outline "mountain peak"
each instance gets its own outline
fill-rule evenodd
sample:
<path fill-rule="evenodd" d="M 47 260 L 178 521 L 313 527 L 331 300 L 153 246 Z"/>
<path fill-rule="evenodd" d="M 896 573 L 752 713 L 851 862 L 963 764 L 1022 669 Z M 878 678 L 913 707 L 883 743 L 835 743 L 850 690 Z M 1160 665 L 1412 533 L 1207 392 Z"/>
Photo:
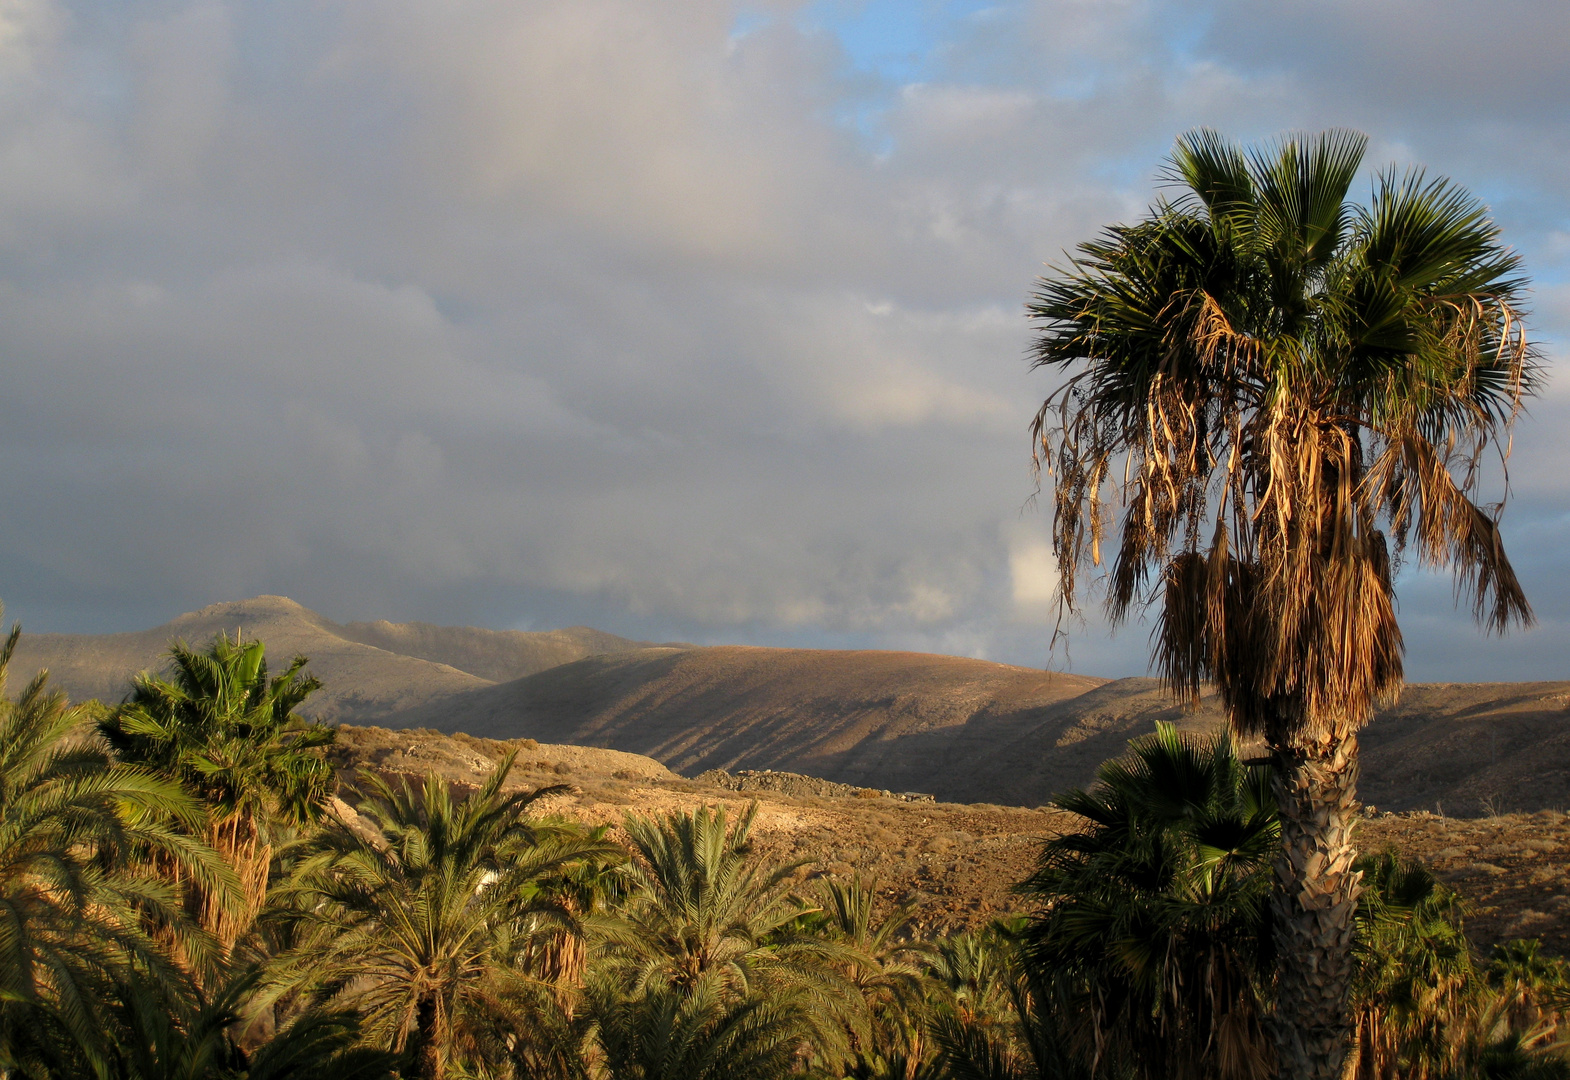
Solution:
<path fill-rule="evenodd" d="M 223 617 L 252 618 L 262 616 L 293 615 L 317 619 L 322 618 L 314 612 L 288 597 L 279 595 L 263 594 L 248 599 L 221 602 L 209 605 L 196 611 L 183 614 L 173 621 L 177 623 L 186 620 L 209 619 Z"/>

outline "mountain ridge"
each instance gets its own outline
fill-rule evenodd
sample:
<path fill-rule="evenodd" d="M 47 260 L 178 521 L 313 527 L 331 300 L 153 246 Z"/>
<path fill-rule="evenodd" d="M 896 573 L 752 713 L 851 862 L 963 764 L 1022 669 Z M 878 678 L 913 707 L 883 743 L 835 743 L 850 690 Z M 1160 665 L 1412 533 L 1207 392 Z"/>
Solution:
<path fill-rule="evenodd" d="M 381 622 L 337 624 L 282 596 L 210 605 L 147 631 L 107 635 L 22 635 L 12 671 L 52 670 L 54 683 L 76 699 L 120 700 L 136 672 L 157 665 L 172 636 L 198 645 L 220 631 L 266 640 L 275 666 L 302 652 L 325 685 L 303 711 L 324 720 L 598 747 L 647 755 L 678 771 L 776 769 L 869 788 L 927 792 L 954 801 L 1040 805 L 1062 790 L 1090 782 L 1096 767 L 1163 720 L 1200 733 L 1222 728 L 1222 713 L 1211 694 L 1187 710 L 1148 676 L 1111 680 L 963 658 L 874 650 L 817 650 L 732 646 L 649 645 L 583 627 L 533 632 Z M 1570 681 L 1512 684 L 1415 684 L 1362 732 L 1362 798 L 1383 809 L 1444 809 L 1451 814 L 1570 807 Z"/>
<path fill-rule="evenodd" d="M 53 683 L 76 700 L 95 698 L 114 704 L 124 697 L 136 673 L 160 670 L 169 645 L 177 639 L 198 647 L 220 633 L 239 633 L 265 641 L 274 668 L 298 653 L 311 660 L 310 669 L 325 685 L 300 711 L 326 721 L 365 721 L 442 699 L 496 682 L 488 673 L 516 677 L 597 651 L 646 645 L 596 630 L 530 632 L 383 622 L 338 624 L 285 596 L 264 595 L 212 604 L 148 630 L 99 635 L 23 633 L 12 668 L 20 672 L 49 668 Z"/>

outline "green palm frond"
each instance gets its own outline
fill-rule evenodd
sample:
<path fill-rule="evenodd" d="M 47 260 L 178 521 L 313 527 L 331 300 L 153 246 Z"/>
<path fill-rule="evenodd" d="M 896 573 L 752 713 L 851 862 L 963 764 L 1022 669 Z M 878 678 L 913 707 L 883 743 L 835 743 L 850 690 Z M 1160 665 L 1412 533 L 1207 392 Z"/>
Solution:
<path fill-rule="evenodd" d="M 202 818 L 199 804 L 173 780 L 112 761 L 94 734 L 89 709 L 68 707 L 64 695 L 49 691 L 44 674 L 32 679 L 14 702 L 4 694 L 18 632 L 14 627 L 0 653 L 0 1069 L 18 1070 L 38 1065 L 37 1075 L 99 1074 L 110 1067 L 122 1017 L 114 1009 L 130 985 L 156 995 L 162 1009 L 174 1008 L 188 991 L 188 969 L 206 969 L 213 956 L 212 940 L 184 920 L 176 891 L 157 867 L 168 867 L 224 896 L 236 891 L 235 875 L 213 850 L 187 836 L 183 828 Z"/>
<path fill-rule="evenodd" d="M 419 786 L 364 775 L 359 813 L 375 835 L 332 826 L 290 850 L 292 876 L 275 891 L 276 919 L 292 923 L 296 949 L 272 965 L 269 995 L 290 993 L 317 1004 L 355 1009 L 369 1043 L 413 1058 L 418 1075 L 434 1077 L 522 1049 L 498 1044 L 491 1034 L 526 1001 L 554 984 L 539 964 L 541 940 L 578 929 L 575 914 L 563 904 L 551 884 L 580 862 L 616 863 L 625 856 L 600 833 L 560 821 L 536 820 L 527 812 L 536 801 L 563 789 L 503 790 L 514 760 L 508 755 L 477 792 L 460 801 L 445 782 L 430 776 Z"/>
<path fill-rule="evenodd" d="M 1063 794 L 1053 804 L 1079 816 L 1084 826 L 1045 843 L 1038 868 L 1021 888 L 1040 908 L 1023 935 L 1029 963 L 1085 1023 L 1078 1037 L 1085 1052 L 1123 1054 L 1150 1076 L 1183 1077 L 1205 1059 L 1228 1063 L 1218 1075 L 1247 1076 L 1270 1058 L 1264 1024 L 1272 960 L 1268 917 L 1269 866 L 1280 837 L 1268 769 L 1242 763 L 1231 736 L 1193 737 L 1162 723 L 1155 734 L 1135 741 L 1126 757 L 1102 764 L 1094 787 Z"/>

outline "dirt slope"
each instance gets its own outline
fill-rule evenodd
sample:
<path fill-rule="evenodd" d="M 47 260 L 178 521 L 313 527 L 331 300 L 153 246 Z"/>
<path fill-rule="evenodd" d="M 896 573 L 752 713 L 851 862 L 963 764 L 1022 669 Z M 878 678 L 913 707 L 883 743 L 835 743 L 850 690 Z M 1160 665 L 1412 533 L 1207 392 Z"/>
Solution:
<path fill-rule="evenodd" d="M 686 774 L 712 769 L 782 769 L 873 787 L 931 792 L 945 798 L 976 797 L 999 788 L 990 767 L 999 732 L 1031 728 L 1056 716 L 1060 725 L 1076 722 L 1053 707 L 1099 686 L 1104 681 L 967 659 L 910 653 L 717 647 L 696 649 L 647 649 L 586 659 L 519 680 L 397 714 L 388 723 L 499 737 L 531 736 L 546 741 L 608 746 L 649 755 Z M 1105 757 L 1097 748 L 1088 747 L 1065 758 L 1067 771 L 1078 777 L 1084 759 Z"/>
<path fill-rule="evenodd" d="M 1499 812 L 1570 808 L 1570 682 L 1470 684 L 1416 684 L 1405 689 L 1397 706 L 1382 711 L 1361 737 L 1364 772 L 1360 791 L 1365 802 L 1393 810 L 1424 809 L 1469 817 Z"/>
<path fill-rule="evenodd" d="M 587 627 L 577 627 L 545 632 L 501 631 L 469 627 L 447 627 L 418 622 L 400 624 L 378 621 L 349 623 L 335 628 L 340 637 L 398 654 L 444 664 L 492 682 L 509 681 L 590 656 L 646 647 L 651 643 L 633 641 Z"/>

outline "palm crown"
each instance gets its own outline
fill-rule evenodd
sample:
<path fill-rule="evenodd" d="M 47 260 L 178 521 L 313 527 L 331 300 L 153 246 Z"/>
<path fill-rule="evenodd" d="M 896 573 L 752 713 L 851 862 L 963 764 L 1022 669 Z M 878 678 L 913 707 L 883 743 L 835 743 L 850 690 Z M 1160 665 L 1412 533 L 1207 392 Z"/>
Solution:
<path fill-rule="evenodd" d="M 1079 370 L 1036 416 L 1039 456 L 1056 480 L 1054 538 L 1066 602 L 1073 607 L 1076 571 L 1100 560 L 1109 515 L 1118 505 L 1123 515 L 1107 600 L 1115 618 L 1149 597 L 1153 578 L 1164 602 L 1156 660 L 1170 684 L 1192 695 L 1203 678 L 1214 679 L 1239 728 L 1359 726 L 1374 701 L 1401 683 L 1401 640 L 1391 604 L 1391 560 L 1410 545 L 1425 563 L 1453 565 L 1472 593 L 1478 615 L 1495 630 L 1531 612 L 1501 545 L 1496 508 L 1475 502 L 1485 451 L 1501 442 L 1539 371 L 1519 320 L 1524 279 L 1481 204 L 1452 184 L 1415 173 L 1379 175 L 1367 207 L 1346 200 L 1363 158 L 1365 137 L 1348 131 L 1286 141 L 1272 151 L 1247 152 L 1205 130 L 1179 140 L 1168 178 L 1180 194 L 1156 205 L 1146 219 L 1083 244 L 1069 270 L 1041 282 L 1029 313 L 1042 326 L 1035 363 Z"/>
<path fill-rule="evenodd" d="M 227 902 L 237 890 L 234 875 L 218 856 L 181 829 L 201 820 L 201 807 L 175 782 L 142 769 L 113 763 L 93 737 L 85 709 L 68 707 L 64 694 L 50 691 L 43 672 L 27 684 L 15 701 L 6 696 L 8 668 L 19 633 L 15 628 L 0 648 L 0 1075 L 77 1075 L 107 1068 L 116 1032 L 108 1007 L 124 987 L 162 987 L 180 980 L 166 953 L 172 945 L 195 967 L 213 960 L 211 941 L 181 920 L 175 891 L 154 870 L 148 855 Z"/>
<path fill-rule="evenodd" d="M 305 673 L 306 659 L 298 656 L 283 674 L 270 678 L 263 643 L 220 636 L 201 652 L 177 641 L 168 651 L 173 671 L 168 679 L 145 674 L 136 680 L 129 698 L 102 725 L 103 732 L 123 760 L 138 762 L 181 778 L 213 806 L 221 818 L 245 816 L 264 834 L 274 821 L 297 825 L 317 819 L 327 794 L 333 769 L 316 750 L 334 741 L 332 729 L 303 721 L 294 711 L 322 684 Z"/>
<path fill-rule="evenodd" d="M 194 888 L 189 899 L 201 921 L 228 950 L 252 924 L 264 901 L 276 830 L 301 826 L 317 819 L 328 796 L 333 773 L 330 763 L 317 751 L 334 740 L 334 730 L 302 720 L 294 711 L 321 683 L 304 672 L 306 659 L 298 656 L 283 674 L 269 679 L 263 642 L 243 643 L 238 634 L 233 641 L 220 634 L 201 652 L 176 641 L 169 650 L 171 677 L 137 676 L 128 699 L 99 722 L 100 731 L 122 760 L 177 778 L 210 807 L 205 839 L 237 868 L 243 891 L 240 904 L 221 904 L 208 890 Z"/>
<path fill-rule="evenodd" d="M 302 842 L 292 880 L 281 890 L 302 925 L 302 951 L 296 967 L 278 978 L 319 1000 L 352 1004 L 364 1017 L 367 1034 L 396 1051 L 413 1050 L 418 1075 L 434 1079 L 482 1054 L 485 1041 L 505 1028 L 499 1019 L 538 982 L 523 962 L 532 938 L 549 932 L 551 921 L 570 917 L 546 885 L 574 862 L 615 859 L 618 849 L 600 836 L 559 823 L 536 821 L 528 814 L 532 803 L 568 789 L 556 786 L 527 791 L 503 791 L 515 759 L 509 754 L 468 799 L 456 799 L 449 786 L 431 776 L 417 789 L 368 776 L 362 781 L 369 797 L 359 808 L 368 830 L 333 829 Z"/>

